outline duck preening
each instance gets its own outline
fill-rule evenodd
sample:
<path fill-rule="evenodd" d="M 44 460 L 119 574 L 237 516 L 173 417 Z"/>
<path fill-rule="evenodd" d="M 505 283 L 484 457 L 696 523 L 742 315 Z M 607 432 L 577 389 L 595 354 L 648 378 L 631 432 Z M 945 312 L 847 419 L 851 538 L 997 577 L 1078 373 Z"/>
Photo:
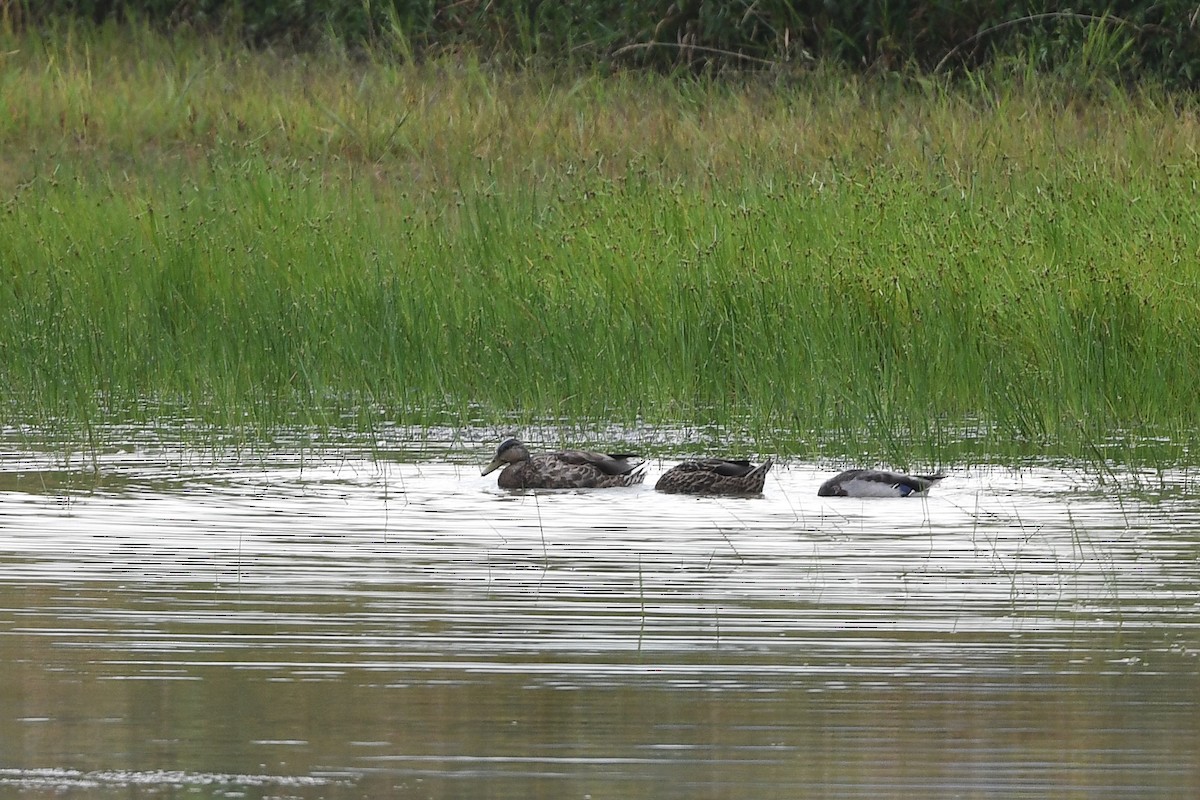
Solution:
<path fill-rule="evenodd" d="M 919 475 L 910 475 L 881 470 L 867 469 L 855 469 L 842 472 L 823 483 L 817 492 L 818 496 L 868 497 L 906 497 L 911 495 L 924 493 L 936 482 L 947 476 L 943 474 Z"/>
<path fill-rule="evenodd" d="M 763 491 L 766 476 L 772 466 L 772 461 L 768 460 L 761 465 L 755 466 L 746 460 L 731 460 L 716 458 L 706 458 L 685 461 L 672 468 L 661 476 L 655 486 L 655 490 L 672 493 L 709 494 L 757 494 Z"/>
<path fill-rule="evenodd" d="M 601 488 L 630 486 L 641 483 L 645 479 L 644 461 L 634 454 L 609 454 L 580 450 L 566 450 L 540 454 L 531 454 L 524 444 L 515 438 L 509 438 L 500 445 L 493 459 L 481 473 L 486 475 L 504 465 L 503 470 L 498 477 L 498 486 L 508 489 L 543 488 L 559 489 L 572 488 Z"/>

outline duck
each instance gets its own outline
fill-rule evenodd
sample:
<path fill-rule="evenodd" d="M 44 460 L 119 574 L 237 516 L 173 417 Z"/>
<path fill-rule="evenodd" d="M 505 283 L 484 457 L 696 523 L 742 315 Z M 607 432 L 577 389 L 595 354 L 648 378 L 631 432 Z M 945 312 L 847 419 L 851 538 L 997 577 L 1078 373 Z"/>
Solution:
<path fill-rule="evenodd" d="M 583 450 L 565 450 L 533 455 L 519 439 L 509 438 L 500 444 L 493 459 L 481 472 L 485 476 L 502 466 L 504 467 L 497 480 L 498 487 L 508 489 L 547 488 L 552 489 L 626 487 L 642 483 L 645 477 L 645 461 L 635 454 L 609 454 Z"/>
<path fill-rule="evenodd" d="M 672 493 L 733 495 L 738 494 L 757 494 L 762 493 L 766 476 L 774 463 L 769 459 L 758 467 L 746 460 L 733 460 L 718 458 L 704 458 L 684 461 L 670 469 L 660 477 L 655 486 L 656 491 Z"/>
<path fill-rule="evenodd" d="M 911 475 L 882 470 L 868 469 L 852 469 L 841 473 L 824 482 L 817 491 L 818 496 L 867 497 L 906 497 L 927 492 L 932 485 L 946 477 L 942 474 Z"/>

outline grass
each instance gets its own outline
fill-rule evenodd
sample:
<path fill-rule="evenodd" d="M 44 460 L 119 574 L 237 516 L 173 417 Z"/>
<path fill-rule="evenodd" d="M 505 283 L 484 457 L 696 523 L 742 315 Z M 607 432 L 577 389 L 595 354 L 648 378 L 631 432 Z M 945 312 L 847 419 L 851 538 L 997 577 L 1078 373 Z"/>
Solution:
<path fill-rule="evenodd" d="M 1093 86 L 1086 97 L 1018 72 L 986 75 L 956 86 L 916 79 L 859 78 L 825 69 L 712 84 L 639 74 L 497 72 L 465 56 L 420 65 L 251 51 L 215 40 L 168 40 L 142 30 L 107 28 L 0 40 L 0 199 L 0 402 L 9 421 L 93 430 L 106 422 L 173 413 L 205 422 L 198 430 L 377 424 L 382 419 L 445 423 L 682 425 L 774 452 L 863 455 L 895 462 L 942 463 L 979 448 L 1016 454 L 1052 450 L 1099 460 L 1162 440 L 1155 459 L 1184 459 L 1200 423 L 1194 389 L 1200 382 L 1200 118 L 1193 100 Z"/>

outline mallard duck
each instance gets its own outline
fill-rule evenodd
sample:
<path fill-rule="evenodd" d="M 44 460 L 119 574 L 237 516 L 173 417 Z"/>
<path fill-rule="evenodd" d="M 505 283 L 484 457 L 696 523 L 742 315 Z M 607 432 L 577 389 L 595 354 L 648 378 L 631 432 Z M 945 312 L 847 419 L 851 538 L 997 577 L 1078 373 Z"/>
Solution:
<path fill-rule="evenodd" d="M 874 469 L 855 469 L 843 472 L 826 481 L 818 490 L 818 496 L 874 497 L 905 497 L 926 492 L 934 483 L 946 477 L 942 474 L 924 475 L 910 475 Z"/>
<path fill-rule="evenodd" d="M 494 458 L 481 473 L 485 475 L 507 464 L 498 477 L 498 486 L 508 489 L 539 488 L 601 488 L 630 486 L 641 483 L 645 477 L 643 461 L 629 462 L 640 457 L 632 454 L 608 454 L 579 450 L 568 450 L 532 455 L 523 443 L 513 437 L 500 444 Z"/>
<path fill-rule="evenodd" d="M 757 467 L 745 460 L 729 460 L 717 458 L 706 458 L 685 461 L 670 469 L 660 477 L 655 487 L 658 491 L 674 493 L 707 494 L 756 494 L 762 492 L 766 476 L 772 466 L 771 459 Z"/>

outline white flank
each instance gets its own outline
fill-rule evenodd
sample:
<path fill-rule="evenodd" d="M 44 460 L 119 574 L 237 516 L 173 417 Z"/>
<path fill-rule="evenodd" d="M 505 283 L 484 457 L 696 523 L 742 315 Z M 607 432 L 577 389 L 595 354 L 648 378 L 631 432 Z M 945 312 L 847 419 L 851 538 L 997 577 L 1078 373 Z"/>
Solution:
<path fill-rule="evenodd" d="M 847 495 L 853 497 L 898 497 L 903 496 L 902 489 L 898 485 L 877 481 L 856 478 L 845 482 L 842 485 Z"/>

